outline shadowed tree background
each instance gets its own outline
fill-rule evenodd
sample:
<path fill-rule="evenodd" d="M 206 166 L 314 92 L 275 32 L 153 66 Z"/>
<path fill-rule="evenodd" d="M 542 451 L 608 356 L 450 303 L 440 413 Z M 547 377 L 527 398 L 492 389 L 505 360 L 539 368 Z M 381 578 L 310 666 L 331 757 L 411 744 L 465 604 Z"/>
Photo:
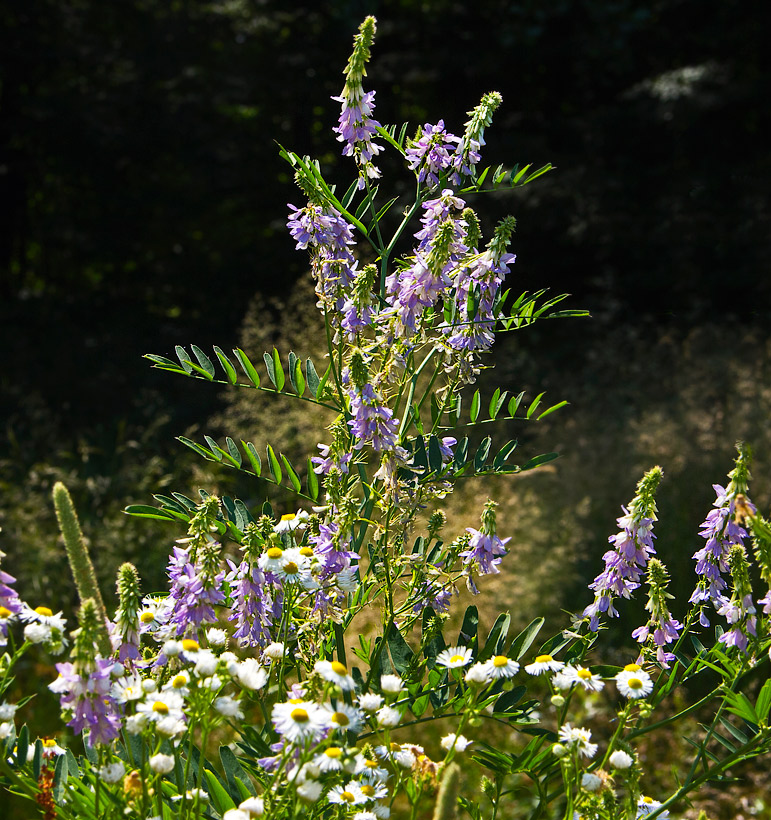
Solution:
<path fill-rule="evenodd" d="M 148 502 L 152 493 L 216 485 L 260 503 L 261 495 L 180 451 L 172 436 L 203 428 L 272 439 L 277 416 L 247 397 L 151 372 L 141 354 L 169 354 L 177 343 L 252 345 L 257 356 L 278 341 L 301 348 L 306 323 L 281 310 L 308 267 L 285 231 L 286 202 L 303 203 L 275 143 L 318 157 L 328 177 L 347 186 L 351 171 L 331 133 L 353 34 L 366 13 L 378 16 L 378 32 L 366 87 L 376 89 L 379 121 L 417 125 L 442 119 L 457 134 L 484 91 L 499 90 L 505 99 L 488 134 L 483 161 L 558 166 L 556 170 L 521 191 L 493 194 L 475 201 L 488 233 L 497 218 L 511 211 L 519 220 L 513 288 L 571 293 L 570 306 L 588 308 L 594 319 L 543 325 L 497 349 L 495 383 L 572 402 L 537 433 L 517 429 L 522 448 L 555 449 L 565 455 L 550 471 L 491 489 L 508 517 L 523 570 L 551 549 L 563 576 L 551 587 L 554 608 L 595 573 L 620 503 L 630 500 L 641 472 L 660 461 L 672 486 L 662 488 L 662 534 L 675 544 L 683 568 L 699 545 L 695 533 L 712 500 L 710 485 L 730 470 L 734 438 L 745 436 L 758 450 L 758 501 L 768 501 L 769 311 L 770 209 L 768 4 L 693 0 L 567 0 L 469 3 L 432 0 L 309 3 L 247 0 L 96 3 L 82 0 L 6 0 L 0 12 L 0 319 L 7 344 L 0 375 L 1 546 L 28 599 L 45 598 L 57 607 L 70 603 L 55 526 L 49 490 L 61 478 L 71 488 L 106 589 L 120 560 L 137 560 L 149 590 L 161 587 L 167 546 L 177 533 L 121 515 L 126 503 Z M 465 499 L 457 525 L 473 523 L 480 499 Z M 394 172 L 408 192 L 409 173 L 392 164 Z M 528 585 L 533 602 L 545 594 L 539 582 Z M 312 448 L 316 441 L 297 433 L 297 448 Z"/>

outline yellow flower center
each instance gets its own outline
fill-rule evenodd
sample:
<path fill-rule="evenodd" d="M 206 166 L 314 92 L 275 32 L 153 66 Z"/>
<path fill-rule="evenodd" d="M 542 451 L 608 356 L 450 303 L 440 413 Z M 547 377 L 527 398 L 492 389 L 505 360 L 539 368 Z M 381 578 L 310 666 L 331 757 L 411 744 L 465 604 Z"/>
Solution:
<path fill-rule="evenodd" d="M 348 717 L 345 713 L 341 712 L 334 712 L 331 718 L 331 721 L 342 727 L 348 726 L 350 722 Z"/>
<path fill-rule="evenodd" d="M 0 618 L 5 619 L 7 619 L 12 614 L 10 610 L 4 606 L 0 606 Z"/>
<path fill-rule="evenodd" d="M 355 796 L 352 792 L 348 791 L 343 791 L 340 795 L 341 800 L 346 802 L 353 803 L 355 800 Z"/>
<path fill-rule="evenodd" d="M 452 663 L 459 663 L 464 661 L 466 656 L 458 654 L 454 654 L 456 655 L 451 656 L 450 661 Z"/>
<path fill-rule="evenodd" d="M 172 681 L 172 686 L 178 689 L 183 687 L 187 684 L 187 679 L 185 675 L 179 673 Z"/>
<path fill-rule="evenodd" d="M 334 759 L 338 759 L 342 756 L 343 750 L 338 747 L 330 747 L 325 750 L 324 754 L 328 757 Z"/>
<path fill-rule="evenodd" d="M 507 657 L 498 655 L 493 658 L 493 666 L 497 668 L 501 668 L 507 666 L 509 661 Z"/>
<path fill-rule="evenodd" d="M 298 573 L 299 569 L 298 565 L 294 561 L 290 561 L 285 564 L 284 568 L 284 572 L 289 575 L 293 575 Z"/>
<path fill-rule="evenodd" d="M 365 763 L 365 767 L 372 769 L 374 769 L 378 767 L 378 761 L 374 760 L 366 760 Z"/>
<path fill-rule="evenodd" d="M 313 557 L 314 555 L 312 548 L 306 546 L 300 549 L 300 554 L 305 557 Z"/>
<path fill-rule="evenodd" d="M 393 752 L 400 751 L 401 747 L 400 745 L 394 742 L 391 742 L 390 747 L 390 751 Z"/>
<path fill-rule="evenodd" d="M 648 796 L 643 796 L 641 801 L 647 804 L 651 804 L 654 802 L 652 798 Z"/>
<path fill-rule="evenodd" d="M 50 608 L 43 606 L 37 606 L 34 611 L 38 614 L 45 617 L 50 617 L 54 614 Z"/>
<path fill-rule="evenodd" d="M 364 795 L 371 798 L 376 794 L 376 791 L 372 785 L 368 784 L 361 784 L 361 790 Z"/>
<path fill-rule="evenodd" d="M 641 666 L 635 663 L 631 663 L 626 665 L 625 664 L 624 671 L 632 672 L 636 672 L 641 670 Z"/>
<path fill-rule="evenodd" d="M 302 703 L 304 699 L 300 698 L 290 698 L 288 702 L 293 704 Z"/>
<path fill-rule="evenodd" d="M 589 680 L 592 678 L 592 674 L 590 670 L 586 669 L 581 669 L 577 671 L 577 677 L 583 680 Z"/>
<path fill-rule="evenodd" d="M 335 674 L 343 676 L 349 674 L 346 666 L 338 661 L 332 661 L 330 665 L 332 670 Z"/>
<path fill-rule="evenodd" d="M 280 559 L 283 554 L 283 550 L 278 547 L 270 547 L 267 551 L 267 555 L 269 559 L 273 560 Z"/>
<path fill-rule="evenodd" d="M 192 639 L 184 639 L 182 642 L 182 646 L 185 651 L 195 651 L 199 650 L 200 646 L 198 642 Z"/>
<path fill-rule="evenodd" d="M 291 711 L 290 717 L 296 722 L 299 723 L 306 723 L 309 719 L 309 714 L 305 709 L 301 708 L 297 708 Z"/>
<path fill-rule="evenodd" d="M 643 688 L 643 681 L 639 678 L 633 677 L 628 679 L 627 684 L 630 688 L 635 690 Z"/>
<path fill-rule="evenodd" d="M 162 715 L 166 715 L 170 712 L 168 705 L 160 701 L 156 701 L 152 707 L 152 711 L 156 712 Z"/>
<path fill-rule="evenodd" d="M 543 654 L 545 655 L 540 655 L 536 657 L 535 662 L 538 663 L 548 663 L 552 661 L 553 657 L 548 654 Z"/>
<path fill-rule="evenodd" d="M 52 748 L 56 746 L 57 744 L 55 739 L 51 738 L 44 738 L 42 742 L 43 742 L 43 746 L 47 748 Z"/>
<path fill-rule="evenodd" d="M 142 612 L 140 616 L 140 621 L 145 624 L 153 622 L 155 620 L 155 616 L 153 612 L 149 610 L 145 610 L 147 611 Z"/>
<path fill-rule="evenodd" d="M 290 521 L 294 519 L 295 517 L 295 513 L 288 513 L 290 514 L 285 514 L 281 516 L 281 521 Z"/>

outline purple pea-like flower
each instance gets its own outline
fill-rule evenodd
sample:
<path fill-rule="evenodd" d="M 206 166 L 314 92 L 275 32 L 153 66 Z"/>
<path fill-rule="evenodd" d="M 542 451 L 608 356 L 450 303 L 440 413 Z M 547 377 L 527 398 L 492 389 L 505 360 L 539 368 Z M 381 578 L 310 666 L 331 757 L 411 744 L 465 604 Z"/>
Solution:
<path fill-rule="evenodd" d="M 394 417 L 390 409 L 381 404 L 382 400 L 371 384 L 367 383 L 360 388 L 354 386 L 348 393 L 350 401 L 350 411 L 353 417 L 348 423 L 356 440 L 355 449 L 362 449 L 366 444 L 370 444 L 375 451 L 393 450 L 396 446 L 399 428 L 399 420 Z"/>
<path fill-rule="evenodd" d="M 87 732 L 90 745 L 107 744 L 119 736 L 121 721 L 117 703 L 110 693 L 112 683 L 110 674 L 114 663 L 109 659 L 97 658 L 92 671 L 88 674 L 80 674 L 74 664 L 67 662 L 55 664 L 60 676 L 48 688 L 60 695 L 61 708 L 72 713 L 72 719 L 67 723 L 76 733 Z"/>
<path fill-rule="evenodd" d="M 8 625 L 22 610 L 23 605 L 16 592 L 11 585 L 16 582 L 16 578 L 3 570 L 0 570 L 0 647 L 7 645 Z M 4 554 L 0 552 L 0 559 Z"/>
<path fill-rule="evenodd" d="M 637 519 L 624 507 L 624 515 L 616 519 L 621 531 L 608 539 L 615 547 L 604 554 L 605 569 L 589 586 L 595 593 L 595 601 L 584 609 L 581 617 L 589 617 L 589 627 L 591 631 L 598 631 L 600 613 L 606 613 L 611 617 L 618 617 L 618 612 L 612 604 L 615 597 L 631 598 L 633 593 L 640 585 L 640 579 L 651 555 L 655 553 L 652 529 L 654 519 L 645 517 Z"/>
<path fill-rule="evenodd" d="M 472 535 L 469 544 L 469 549 L 458 553 L 466 565 L 475 565 L 478 569 L 480 575 L 499 573 L 498 567 L 507 551 L 504 547 L 510 538 L 501 539 L 494 533 L 490 534 L 470 527 L 466 531 Z"/>
<path fill-rule="evenodd" d="M 202 625 L 216 623 L 218 619 L 213 606 L 224 604 L 226 594 L 221 590 L 225 575 L 224 570 L 212 578 L 205 578 L 200 568 L 189 561 L 188 551 L 176 546 L 170 560 L 168 574 L 171 581 L 169 601 L 173 613 L 169 623 L 173 633 L 178 637 L 185 635 L 197 637 Z"/>
<path fill-rule="evenodd" d="M 458 156 L 457 151 L 458 146 L 461 141 L 458 137 L 446 132 L 443 119 L 435 125 L 425 123 L 417 139 L 409 144 L 406 151 L 406 156 L 410 169 L 417 172 L 419 181 L 427 183 L 430 188 L 438 187 L 440 183 L 440 175 L 444 172 L 452 169 L 450 180 L 453 184 L 459 184 L 460 180 L 457 165 Z"/>
<path fill-rule="evenodd" d="M 228 561 L 230 572 L 225 579 L 229 585 L 232 601 L 232 609 L 228 620 L 235 623 L 236 627 L 233 637 L 241 647 L 266 647 L 273 639 L 270 630 L 273 624 L 273 614 L 271 610 L 272 597 L 269 590 L 265 574 L 258 566 L 245 561 L 236 566 L 234 562 Z"/>

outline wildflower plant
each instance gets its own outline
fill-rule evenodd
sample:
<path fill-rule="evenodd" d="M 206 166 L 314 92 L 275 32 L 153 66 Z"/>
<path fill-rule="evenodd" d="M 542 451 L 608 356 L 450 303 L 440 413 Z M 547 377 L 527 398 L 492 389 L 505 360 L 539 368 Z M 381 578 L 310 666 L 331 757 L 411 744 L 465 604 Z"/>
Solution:
<path fill-rule="evenodd" d="M 489 230 L 468 203 L 489 190 L 525 186 L 551 168 L 481 169 L 484 133 L 502 99 L 486 93 L 458 137 L 441 121 L 421 125 L 414 138 L 374 120 L 375 92 L 362 87 L 377 28 L 371 16 L 361 25 L 346 72 L 336 136 L 354 164 L 354 178 L 345 193 L 328 183 L 319 163 L 282 147 L 305 203 L 289 206 L 288 230 L 298 249 L 308 252 L 328 341 L 325 364 L 270 350 L 258 367 L 244 351 L 177 347 L 177 360 L 149 354 L 156 368 L 187 377 L 258 390 L 331 410 L 335 420 L 301 469 L 270 443 L 179 439 L 199 455 L 281 487 L 285 513 L 212 494 L 155 496 L 158 506 L 134 505 L 127 513 L 166 521 L 176 531 L 168 562 L 168 592 L 143 596 L 138 569 L 125 563 L 118 572 L 118 607 L 110 619 L 92 583 L 90 565 L 69 495 L 57 486 L 57 506 L 82 600 L 76 630 L 68 632 L 63 614 L 24 602 L 10 573 L 0 570 L 0 784 L 37 803 L 44 817 L 236 820 L 310 818 L 454 817 L 460 808 L 474 820 L 502 817 L 601 818 L 665 817 L 703 784 L 724 778 L 733 766 L 770 750 L 771 682 L 757 686 L 758 670 L 768 668 L 770 595 L 755 597 L 753 558 L 766 585 L 771 581 L 771 528 L 748 499 L 749 452 L 744 448 L 702 531 L 707 545 L 697 553 L 697 587 L 684 613 L 668 591 L 669 575 L 653 546 L 660 467 L 647 472 L 623 513 L 586 607 L 562 633 L 539 641 L 543 617 L 510 638 L 510 613 L 501 613 L 485 638 L 474 605 L 460 615 L 458 632 L 448 626 L 460 585 L 480 595 L 488 576 L 503 572 L 511 538 L 499 536 L 495 501 L 485 504 L 479 525 L 451 534 L 439 505 L 460 478 L 525 472 L 556 457 L 550 453 L 512 464 L 516 443 L 471 442 L 467 429 L 502 416 L 536 421 L 560 408 L 496 388 L 484 405 L 478 388 L 463 407 L 497 333 L 523 329 L 544 318 L 582 314 L 554 309 L 564 297 L 512 292 L 506 283 L 515 261 L 511 216 Z M 55 656 L 58 675 L 50 684 L 72 736 L 34 738 L 20 720 L 27 699 L 9 702 L 14 667 L 35 645 Z M 670 733 L 697 716 L 691 765 L 676 776 L 671 794 L 645 792 L 651 765 L 637 750 L 648 733 Z M 625 666 L 609 665 L 602 647 L 605 621 L 645 583 L 647 622 L 630 635 Z M 383 151 L 394 151 L 416 185 L 411 204 L 386 198 L 377 159 Z M 706 694 L 677 712 L 668 699 L 694 679 Z M 376 635 L 352 641 L 358 618 L 365 610 L 379 621 Z M 440 718 L 445 735 L 430 749 L 419 727 Z M 725 620 L 712 639 L 704 630 L 708 604 Z M 479 801 L 463 797 L 462 778 L 477 778 Z M 511 740 L 493 746 L 488 727 L 506 726 Z"/>

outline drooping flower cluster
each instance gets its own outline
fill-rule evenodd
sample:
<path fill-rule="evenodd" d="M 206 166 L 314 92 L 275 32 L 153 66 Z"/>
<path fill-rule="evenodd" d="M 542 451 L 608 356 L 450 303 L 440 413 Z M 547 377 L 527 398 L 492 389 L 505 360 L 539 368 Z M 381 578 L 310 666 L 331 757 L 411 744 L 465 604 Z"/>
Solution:
<path fill-rule="evenodd" d="M 289 204 L 291 211 L 287 224 L 291 235 L 296 241 L 296 249 L 309 249 L 311 257 L 311 267 L 319 300 L 318 306 L 324 310 L 332 323 L 340 321 L 339 314 L 351 296 L 351 287 L 356 277 L 357 263 L 350 248 L 355 242 L 349 223 L 332 206 L 311 203 L 301 209 Z M 349 316 L 351 307 L 343 315 L 348 318 L 348 326 L 344 325 L 349 332 L 368 317 L 366 309 L 362 308 L 364 318 L 357 316 L 356 320 Z"/>
<path fill-rule="evenodd" d="M 657 661 L 666 667 L 676 657 L 670 652 L 666 651 L 665 647 L 677 639 L 680 635 L 683 625 L 671 616 L 666 600 L 674 597 L 666 591 L 669 579 L 668 573 L 663 563 L 656 558 L 651 558 L 648 565 L 648 574 L 649 594 L 645 609 L 651 614 L 648 622 L 634 631 L 632 635 L 639 643 L 644 644 L 651 642 L 655 648 Z"/>
<path fill-rule="evenodd" d="M 695 567 L 699 580 L 689 600 L 696 604 L 711 603 L 716 608 L 720 608 L 725 602 L 725 591 L 728 585 L 725 576 L 728 572 L 728 555 L 733 545 L 742 546 L 748 532 L 739 522 L 735 514 L 736 490 L 731 481 L 726 489 L 715 483 L 716 499 L 712 509 L 703 523 L 699 535 L 707 541 L 704 546 L 694 554 L 693 558 L 697 562 Z M 709 626 L 709 621 L 702 608 L 700 615 L 702 625 Z M 753 510 L 755 506 L 747 502 Z"/>
<path fill-rule="evenodd" d="M 740 544 L 733 544 L 730 548 L 727 561 L 731 576 L 733 592 L 730 598 L 724 596 L 718 611 L 727 621 L 730 628 L 724 631 L 718 640 L 727 646 L 734 646 L 743 652 L 747 651 L 749 640 L 757 636 L 756 609 L 753 600 L 747 559 L 744 547 Z"/>
<path fill-rule="evenodd" d="M 16 581 L 15 577 L 0 568 L 0 647 L 7 645 L 8 626 L 19 614 L 22 610 L 22 602 L 15 591 L 12 586 Z M 0 550 L 0 563 L 5 556 Z"/>
<path fill-rule="evenodd" d="M 468 548 L 458 553 L 464 562 L 464 569 L 472 592 L 478 592 L 473 582 L 473 572 L 477 572 L 481 575 L 500 573 L 498 567 L 507 551 L 505 545 L 511 538 L 500 539 L 497 533 L 495 509 L 498 503 L 488 500 L 485 505 L 481 518 L 482 525 L 481 530 L 467 527 L 467 532 L 470 536 L 468 543 Z"/>
<path fill-rule="evenodd" d="M 359 189 L 365 188 L 365 179 L 375 179 L 380 177 L 380 170 L 372 163 L 372 159 L 382 151 L 382 146 L 372 141 L 380 124 L 373 117 L 375 91 L 364 92 L 361 81 L 366 74 L 366 64 L 370 57 L 370 49 L 373 42 L 376 29 L 375 17 L 366 18 L 359 28 L 359 33 L 355 36 L 353 51 L 345 70 L 346 79 L 342 95 L 331 98 L 342 103 L 342 108 L 337 127 L 333 129 L 339 141 L 344 143 L 343 156 L 353 156 L 360 168 Z"/>
<path fill-rule="evenodd" d="M 427 183 L 429 188 L 437 188 L 440 183 L 440 175 L 451 170 L 450 181 L 454 186 L 460 184 L 460 176 L 456 168 L 458 159 L 462 159 L 462 153 L 457 152 L 461 139 L 445 130 L 444 120 L 440 120 L 435 126 L 427 122 L 420 130 L 415 138 L 407 145 L 406 156 L 409 168 L 417 173 L 418 179 L 421 183 Z"/>
<path fill-rule="evenodd" d="M 60 695 L 61 708 L 70 718 L 67 724 L 77 733 L 87 733 L 90 745 L 107 744 L 120 735 L 121 719 L 117 703 L 111 693 L 112 681 L 111 676 L 114 660 L 97 657 L 96 643 L 99 631 L 97 609 L 92 599 L 87 599 L 82 605 L 79 618 L 80 627 L 76 634 L 71 661 L 56 664 L 59 676 L 48 688 Z"/>
<path fill-rule="evenodd" d="M 427 308 L 433 307 L 442 295 L 452 287 L 451 273 L 468 249 L 466 243 L 466 223 L 462 216 L 464 201 L 453 194 L 452 190 L 446 188 L 439 197 L 424 202 L 422 206 L 425 212 L 421 220 L 423 227 L 414 235 L 419 242 L 410 264 L 401 270 L 390 275 L 386 281 L 386 295 L 390 308 L 383 310 L 380 315 L 382 321 L 391 320 L 396 337 L 409 339 L 418 332 L 419 323 Z"/>
<path fill-rule="evenodd" d="M 510 270 L 509 265 L 515 261 L 516 255 L 506 252 L 515 226 L 514 217 L 507 217 L 497 225 L 493 238 L 484 252 L 470 257 L 457 270 L 454 277 L 455 291 L 455 312 L 453 320 L 443 330 L 447 335 L 447 343 L 450 347 L 467 355 L 472 352 L 489 350 L 493 343 L 496 318 L 496 303 L 506 276 Z"/>
<path fill-rule="evenodd" d="M 595 593 L 595 600 L 582 613 L 583 618 L 589 618 L 590 631 L 598 631 L 601 614 L 606 613 L 611 617 L 618 617 L 618 612 L 612 604 L 615 597 L 629 598 L 640 585 L 641 574 L 647 566 L 650 556 L 654 554 L 652 526 L 657 517 L 654 495 L 662 476 L 660 467 L 654 467 L 644 475 L 638 484 L 636 495 L 617 522 L 621 531 L 608 539 L 615 547 L 604 554 L 605 569 L 589 586 Z"/>

